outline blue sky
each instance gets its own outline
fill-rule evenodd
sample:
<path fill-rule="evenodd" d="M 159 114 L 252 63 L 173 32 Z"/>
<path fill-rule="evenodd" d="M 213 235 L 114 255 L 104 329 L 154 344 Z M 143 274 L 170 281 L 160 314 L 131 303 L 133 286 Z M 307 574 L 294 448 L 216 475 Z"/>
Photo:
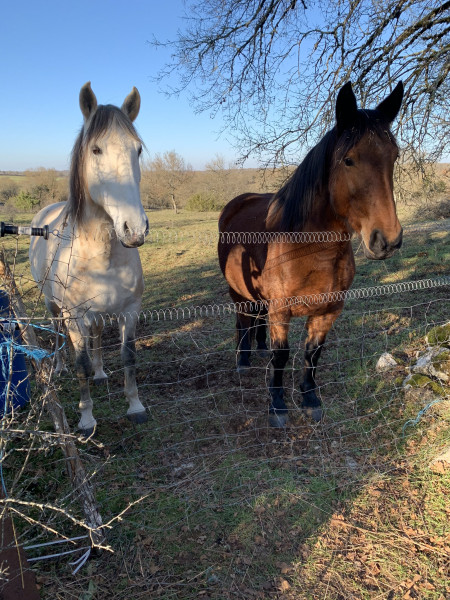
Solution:
<path fill-rule="evenodd" d="M 173 149 L 195 168 L 201 168 L 219 152 L 230 162 L 237 157 L 224 136 L 218 137 L 221 126 L 220 117 L 212 119 L 208 114 L 196 115 L 185 97 L 168 99 L 158 91 L 152 79 L 169 57 L 165 50 L 152 47 L 148 42 L 153 35 L 162 40 L 175 38 L 184 13 L 182 0 L 70 0 L 46 0 L 42 2 L 23 0 L 2 3 L 0 33 L 0 53 L 2 57 L 0 107 L 0 170 L 20 170 L 42 166 L 60 169 L 68 168 L 70 152 L 82 122 L 78 101 L 79 90 L 86 81 L 90 81 L 99 103 L 120 105 L 133 86 L 137 87 L 142 97 L 141 112 L 136 121 L 136 126 L 151 155 Z"/>

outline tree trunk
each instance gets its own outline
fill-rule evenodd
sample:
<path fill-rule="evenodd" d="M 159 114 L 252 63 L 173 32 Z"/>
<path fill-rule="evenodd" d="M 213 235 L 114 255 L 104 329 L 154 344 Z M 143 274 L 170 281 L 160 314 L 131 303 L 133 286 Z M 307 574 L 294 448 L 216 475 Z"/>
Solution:
<path fill-rule="evenodd" d="M 171 197 L 173 208 L 176 214 L 178 214 L 178 208 L 175 200 L 175 196 L 172 192 Z"/>

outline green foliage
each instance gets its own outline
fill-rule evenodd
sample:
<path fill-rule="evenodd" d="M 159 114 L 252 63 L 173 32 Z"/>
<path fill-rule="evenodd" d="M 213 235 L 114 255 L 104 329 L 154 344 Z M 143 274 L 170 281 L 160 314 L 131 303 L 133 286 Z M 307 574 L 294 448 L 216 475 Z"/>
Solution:
<path fill-rule="evenodd" d="M 427 336 L 427 342 L 431 345 L 444 345 L 450 348 L 450 322 L 442 326 L 438 326 L 430 330 Z"/>
<path fill-rule="evenodd" d="M 432 389 L 435 394 L 445 397 L 445 389 L 436 381 L 427 376 L 420 373 L 416 373 L 408 380 L 408 384 L 412 387 L 416 387 L 421 388 L 428 387 Z"/>
<path fill-rule="evenodd" d="M 40 204 L 42 201 L 50 192 L 51 191 L 48 185 L 44 184 L 36 184 L 31 190 L 31 196 L 35 198 L 37 204 Z"/>
<path fill-rule="evenodd" d="M 197 193 L 191 196 L 188 200 L 185 207 L 189 211 L 204 212 L 220 210 L 224 205 L 218 201 L 213 194 L 206 192 L 201 193 Z"/>
<path fill-rule="evenodd" d="M 34 195 L 28 191 L 22 190 L 14 197 L 10 201 L 18 210 L 26 212 L 31 212 L 35 210 L 35 208 L 39 206 L 41 202 L 40 198 Z"/>

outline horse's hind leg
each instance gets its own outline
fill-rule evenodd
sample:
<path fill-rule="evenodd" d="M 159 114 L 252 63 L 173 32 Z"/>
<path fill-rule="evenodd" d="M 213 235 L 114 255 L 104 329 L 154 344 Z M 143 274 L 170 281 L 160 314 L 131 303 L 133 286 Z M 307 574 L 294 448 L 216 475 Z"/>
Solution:
<path fill-rule="evenodd" d="M 107 381 L 108 377 L 103 369 L 102 344 L 102 333 L 104 325 L 100 316 L 99 319 L 92 325 L 93 343 L 92 342 L 93 356 L 92 361 L 94 372 L 93 380 L 95 385 L 101 385 Z"/>
<path fill-rule="evenodd" d="M 250 368 L 250 358 L 252 338 L 252 329 L 255 318 L 252 316 L 245 314 L 238 314 L 236 320 L 236 326 L 238 337 L 238 344 L 237 349 L 238 353 L 237 360 L 237 372 L 240 373 L 244 372 Z"/>
<path fill-rule="evenodd" d="M 131 314 L 127 315 L 119 319 L 119 326 L 121 337 L 122 346 L 121 353 L 125 373 L 124 388 L 125 395 L 129 403 L 129 407 L 127 411 L 127 416 L 129 420 L 137 424 L 146 422 L 149 419 L 145 408 L 139 399 L 138 391 L 136 383 L 136 359 L 135 336 L 137 317 Z"/>
<path fill-rule="evenodd" d="M 256 348 L 258 356 L 265 357 L 269 356 L 269 351 L 267 346 L 266 339 L 267 328 L 266 319 L 265 315 L 258 315 L 255 320 L 256 330 L 256 335 L 255 333 L 257 348 Z"/>
<path fill-rule="evenodd" d="M 288 410 L 284 401 L 283 375 L 285 366 L 289 358 L 288 334 L 290 317 L 288 314 L 283 315 L 277 314 L 270 317 L 270 334 L 272 355 L 271 366 L 271 372 L 269 390 L 271 398 L 271 402 L 269 410 L 269 424 L 273 427 L 285 427 L 288 419 Z"/>
<path fill-rule="evenodd" d="M 316 379 L 316 370 L 326 336 L 341 310 L 338 310 L 324 315 L 311 317 L 308 318 L 306 325 L 308 333 L 305 346 L 305 355 L 303 383 L 301 384 L 302 398 L 302 407 L 305 411 L 313 420 L 318 421 L 322 419 L 323 414 L 320 400 L 316 393 L 317 388 Z"/>

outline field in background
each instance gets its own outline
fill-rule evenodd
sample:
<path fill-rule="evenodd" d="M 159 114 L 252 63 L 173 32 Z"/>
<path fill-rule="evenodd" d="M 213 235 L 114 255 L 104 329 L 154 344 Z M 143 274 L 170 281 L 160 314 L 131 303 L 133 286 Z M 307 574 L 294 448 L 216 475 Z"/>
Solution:
<path fill-rule="evenodd" d="M 152 170 L 144 163 L 142 167 L 141 196 L 144 207 L 150 209 L 173 208 L 172 193 L 178 208 L 190 206 L 195 196 L 202 206 L 192 206 L 201 210 L 208 210 L 211 204 L 219 208 L 232 198 L 244 192 L 273 192 L 280 188 L 292 172 L 294 167 L 272 169 L 244 169 L 228 168 L 218 156 L 211 163 L 210 168 L 203 171 L 190 171 L 179 165 L 180 170 Z M 47 204 L 67 199 L 68 181 L 68 173 L 40 168 L 17 174 L 0 173 L 0 203 L 3 207 L 2 211 L 8 221 L 14 221 L 24 211 L 33 209 L 24 207 L 28 204 L 33 205 L 35 212 Z M 450 165 L 442 163 L 432 166 L 428 164 L 420 175 L 407 166 L 396 172 L 395 178 L 396 192 L 400 207 L 407 207 L 406 213 L 417 212 L 416 218 L 423 220 L 432 220 L 436 204 L 446 200 L 435 217 L 450 217 L 450 209 L 448 203 L 448 190 L 450 186 Z"/>
<path fill-rule="evenodd" d="M 114 326 L 107 328 L 104 342 L 109 383 L 106 388 L 95 388 L 95 410 L 99 423 L 98 441 L 82 448 L 84 462 L 94 478 L 100 509 L 105 520 L 143 497 L 109 533 L 108 540 L 114 551 L 92 559 L 75 578 L 67 561 L 41 563 L 37 570 L 43 598 L 78 599 L 200 598 L 223 599 L 409 599 L 441 600 L 449 596 L 448 572 L 450 552 L 449 506 L 450 476 L 431 472 L 428 463 L 449 441 L 450 408 L 447 394 L 415 423 L 418 413 L 437 396 L 429 386 L 405 393 L 402 386 L 409 368 L 426 345 L 424 336 L 433 326 L 448 321 L 450 291 L 446 287 L 350 302 L 330 334 L 317 373 L 327 417 L 322 424 L 312 426 L 299 409 L 299 382 L 301 374 L 304 324 L 300 319 L 293 324 L 290 339 L 292 354 L 285 378 L 291 416 L 288 428 L 280 432 L 267 426 L 267 359 L 255 358 L 250 373 L 239 377 L 235 371 L 234 316 L 226 314 L 159 321 L 151 318 L 150 310 L 229 302 L 227 288 L 216 262 L 217 213 L 150 211 L 151 236 L 141 250 L 146 282 L 142 317 L 138 330 L 138 381 L 141 398 L 150 411 L 150 422 L 137 428 L 124 419 L 125 403 L 121 390 L 122 375 Z M 449 274 L 450 232 L 406 229 L 403 249 L 388 261 L 369 262 L 357 251 L 357 273 L 353 289 Z M 59 451 L 54 449 L 28 463 L 17 488 L 24 497 L 55 503 L 74 511 Z M 16 276 L 29 309 L 37 303 L 36 314 L 42 314 L 42 303 L 28 273 L 28 239 L 2 239 L 14 261 Z M 58 383 L 71 425 L 77 423 L 77 391 L 72 372 Z M 382 352 L 391 351 L 399 365 L 384 375 L 375 372 L 375 363 Z M 404 224 L 422 220 L 414 203 L 398 206 Z M 30 215 L 15 215 L 16 222 L 29 223 Z M 68 525 L 53 521 L 69 535 L 73 533 Z M 446 198 L 432 204 L 432 211 L 438 211 Z M 23 528 L 24 540 L 37 530 Z M 43 344 L 51 344 L 47 333 L 40 333 Z"/>

